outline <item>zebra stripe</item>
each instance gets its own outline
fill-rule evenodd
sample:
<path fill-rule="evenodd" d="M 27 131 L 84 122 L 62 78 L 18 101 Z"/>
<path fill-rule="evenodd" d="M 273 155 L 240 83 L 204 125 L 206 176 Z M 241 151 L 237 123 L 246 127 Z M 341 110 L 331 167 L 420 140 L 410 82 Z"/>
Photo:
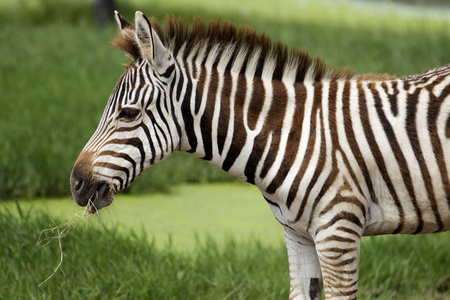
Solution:
<path fill-rule="evenodd" d="M 116 14 L 122 32 L 113 44 L 127 52 L 132 61 L 112 93 L 98 128 L 81 153 L 72 173 L 72 194 L 80 205 L 90 205 L 93 212 L 111 203 L 115 193 L 128 186 L 148 167 L 162 160 L 175 150 L 187 151 L 260 188 L 276 219 L 284 226 L 290 266 L 291 288 L 289 297 L 319 299 L 322 286 L 328 299 L 353 299 L 357 297 L 360 240 L 363 235 L 398 233 L 416 234 L 449 230 L 450 226 L 450 146 L 450 65 L 403 78 L 370 75 L 354 76 L 347 72 L 328 69 L 321 61 L 296 50 L 288 51 L 286 47 L 246 28 L 237 29 L 229 23 L 194 21 L 193 25 L 169 18 L 164 32 L 156 21 L 150 21 L 138 11 L 134 27 Z"/>

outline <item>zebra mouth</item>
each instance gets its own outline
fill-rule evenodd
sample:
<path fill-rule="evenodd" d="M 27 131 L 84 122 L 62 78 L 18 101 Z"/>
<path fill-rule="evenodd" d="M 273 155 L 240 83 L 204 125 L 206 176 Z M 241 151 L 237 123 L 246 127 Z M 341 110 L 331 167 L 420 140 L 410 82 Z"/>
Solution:
<path fill-rule="evenodd" d="M 114 185 L 100 178 L 94 178 L 92 172 L 92 158 L 93 154 L 89 152 L 82 152 L 79 157 L 73 168 L 70 179 L 71 190 L 74 200 L 78 205 L 86 207 L 85 211 L 92 214 L 96 213 L 100 209 L 109 205 L 113 202 L 114 196 L 118 190 Z"/>
<path fill-rule="evenodd" d="M 110 205 L 113 202 L 115 193 L 114 194 L 114 190 L 110 188 L 110 185 L 105 182 L 101 182 L 98 186 L 93 194 L 89 199 L 87 203 L 85 211 L 86 211 L 92 214 L 96 213 L 100 209 Z"/>

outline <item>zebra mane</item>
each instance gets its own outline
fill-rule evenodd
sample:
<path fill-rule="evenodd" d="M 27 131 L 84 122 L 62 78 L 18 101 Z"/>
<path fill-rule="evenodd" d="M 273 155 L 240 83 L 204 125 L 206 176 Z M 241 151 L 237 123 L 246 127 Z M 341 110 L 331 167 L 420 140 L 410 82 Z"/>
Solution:
<path fill-rule="evenodd" d="M 215 48 L 222 52 L 227 46 L 234 45 L 231 58 L 226 67 L 227 71 L 231 70 L 235 58 L 239 55 L 245 55 L 244 61 L 248 60 L 255 51 L 259 52 L 255 75 L 261 77 L 264 65 L 268 59 L 274 60 L 275 66 L 273 80 L 281 80 L 284 73 L 295 74 L 295 82 L 302 82 L 306 80 L 319 81 L 325 78 L 329 80 L 352 77 L 353 73 L 346 68 L 341 70 L 328 67 L 320 57 L 313 58 L 305 52 L 294 48 L 290 49 L 280 41 L 273 41 L 265 34 L 260 34 L 248 26 L 237 27 L 229 22 L 211 21 L 207 22 L 198 17 L 191 21 L 184 19 L 172 17 L 167 17 L 164 25 L 165 31 L 153 17 L 151 21 L 151 26 L 156 31 L 166 47 L 172 52 L 176 58 L 180 51 L 185 61 L 192 51 L 198 51 L 200 46 L 207 54 Z M 141 57 L 134 33 L 134 25 L 128 24 L 112 42 L 114 46 L 124 51 L 134 60 Z M 246 72 L 245 64 L 240 71 L 242 75 Z M 218 58 L 214 65 L 218 65 Z"/>

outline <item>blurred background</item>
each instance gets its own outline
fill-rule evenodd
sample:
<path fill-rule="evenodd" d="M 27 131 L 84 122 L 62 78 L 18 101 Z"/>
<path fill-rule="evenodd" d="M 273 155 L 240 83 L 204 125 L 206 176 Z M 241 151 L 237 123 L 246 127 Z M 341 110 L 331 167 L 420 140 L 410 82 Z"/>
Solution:
<path fill-rule="evenodd" d="M 181 0 L 161 1 L 127 0 L 0 0 L 0 101 L 1 106 L 0 131 L 0 199 L 9 199 L 64 196 L 69 195 L 69 173 L 80 151 L 95 130 L 109 95 L 123 71 L 121 64 L 127 62 L 124 54 L 110 46 L 109 42 L 117 31 L 112 12 L 114 8 L 130 21 L 134 19 L 136 9 L 163 22 L 166 15 L 191 17 L 198 14 L 207 19 L 229 20 L 237 24 L 247 24 L 294 47 L 307 51 L 313 56 L 319 55 L 330 65 L 338 67 L 348 66 L 358 73 L 390 73 L 399 76 L 421 72 L 450 62 L 449 42 L 450 5 L 448 0 L 357 1 L 252 0 L 232 1 L 204 0 L 186 1 Z M 166 162 L 154 167 L 128 189 L 124 193 L 136 193 L 154 191 L 168 192 L 174 184 L 190 182 L 234 181 L 232 177 L 202 161 L 196 160 L 185 154 L 177 154 Z"/>
<path fill-rule="evenodd" d="M 274 39 L 321 57 L 328 64 L 339 68 L 348 67 L 358 73 L 387 73 L 401 76 L 418 73 L 450 63 L 450 0 L 337 0 L 232 0 L 0 0 L 0 220 L 1 266 L 6 272 L 0 276 L 0 282 L 23 282 L 17 288 L 25 298 L 65 299 L 83 297 L 96 299 L 129 298 L 143 299 L 218 298 L 259 299 L 263 290 L 267 299 L 287 298 L 289 285 L 282 229 L 276 222 L 256 188 L 238 181 L 226 173 L 184 153 L 175 153 L 167 160 L 150 168 L 129 188 L 119 194 L 112 207 L 103 212 L 98 222 L 67 237 L 67 248 L 72 257 L 83 256 L 66 263 L 67 267 L 43 288 L 36 287 L 51 271 L 59 256 L 57 246 L 47 250 L 32 247 L 39 231 L 47 227 L 50 220 L 63 221 L 79 209 L 70 198 L 69 176 L 77 156 L 96 128 L 110 94 L 124 70 L 121 64 L 129 62 L 126 56 L 108 44 L 118 31 L 112 15 L 115 8 L 131 22 L 137 9 L 163 23 L 167 15 L 232 21 L 237 25 L 246 24 Z M 423 237 L 405 237 L 366 239 L 362 247 L 362 274 L 361 282 L 363 299 L 450 299 L 449 249 L 450 239 L 447 233 Z M 0 299 L 11 299 L 16 291 L 2 283 Z M 112 282 L 101 275 L 110 273 L 146 279 L 132 281 L 117 275 Z M 126 269 L 118 269 L 109 262 L 128 259 L 127 253 L 134 253 L 124 264 Z M 274 285 L 271 272 L 281 272 L 280 281 Z M 215 256 L 226 261 L 225 265 L 213 265 Z M 71 275 L 78 280 L 77 289 L 72 291 Z M 180 251 L 194 251 L 194 256 L 174 254 Z M 106 255 L 86 254 L 86 247 Z M 139 256 L 144 256 L 150 260 L 143 268 Z M 116 253 L 106 245 L 112 243 L 120 248 Z M 251 243 L 237 246 L 235 242 L 251 239 Z M 262 266 L 249 271 L 245 263 Z M 267 271 L 264 278 L 256 276 L 263 269 Z M 211 268 L 216 268 L 221 275 L 213 275 Z M 207 261 L 205 268 L 195 262 Z M 161 267 L 159 271 L 152 269 L 155 264 Z M 162 284 L 163 272 L 168 279 Z M 375 256 L 388 252 L 388 257 Z M 46 267 L 42 271 L 36 262 Z M 239 275 L 241 269 L 248 275 Z"/>

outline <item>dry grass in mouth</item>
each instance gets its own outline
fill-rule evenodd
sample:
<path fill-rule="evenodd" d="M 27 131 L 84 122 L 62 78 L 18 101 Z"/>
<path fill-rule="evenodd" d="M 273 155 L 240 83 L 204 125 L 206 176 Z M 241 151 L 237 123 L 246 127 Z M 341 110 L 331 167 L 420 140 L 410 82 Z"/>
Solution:
<path fill-rule="evenodd" d="M 83 211 L 77 212 L 73 214 L 75 215 L 71 219 L 60 224 L 59 225 L 54 222 L 51 223 L 48 228 L 41 231 L 35 246 L 39 247 L 43 247 L 49 244 L 54 240 L 58 240 L 60 255 L 60 259 L 59 263 L 51 274 L 42 282 L 37 286 L 40 287 L 50 279 L 51 279 L 61 266 L 63 261 L 63 252 L 61 239 L 65 236 L 81 222 L 85 222 L 87 224 L 91 215 L 89 211 L 92 207 L 96 208 L 90 199 L 88 204 Z"/>

